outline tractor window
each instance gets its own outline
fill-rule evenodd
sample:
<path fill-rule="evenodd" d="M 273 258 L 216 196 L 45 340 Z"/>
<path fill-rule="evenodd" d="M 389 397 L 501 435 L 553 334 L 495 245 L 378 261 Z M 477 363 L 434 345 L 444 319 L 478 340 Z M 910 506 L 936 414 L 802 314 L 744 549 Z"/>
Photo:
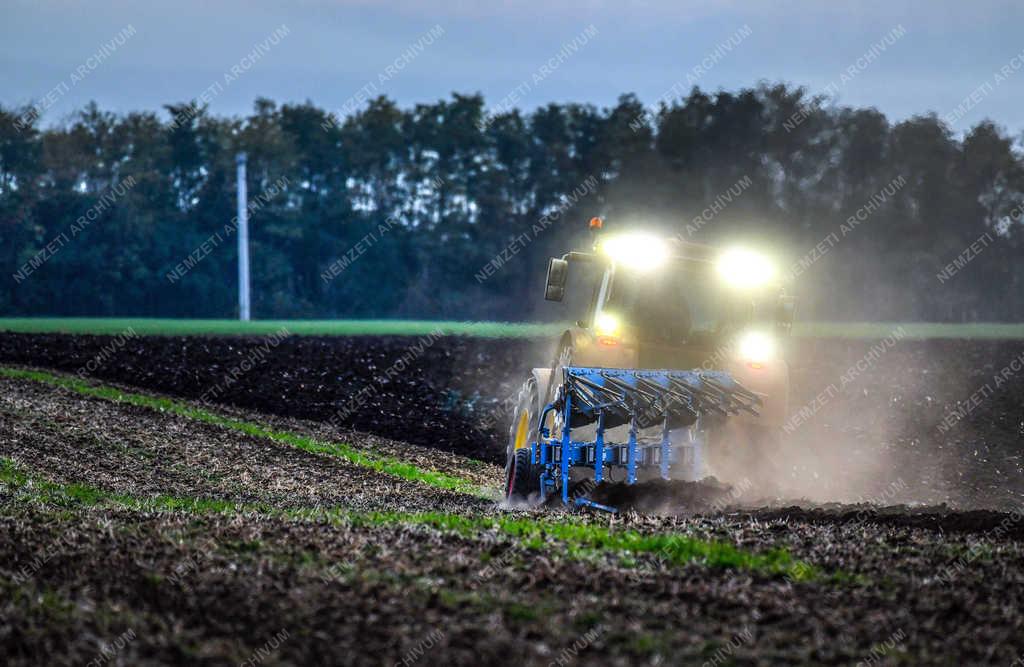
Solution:
<path fill-rule="evenodd" d="M 644 274 L 618 271 L 606 308 L 618 314 L 628 326 L 635 327 L 640 339 L 654 342 L 677 343 L 713 338 L 722 334 L 736 318 L 735 307 L 714 280 L 697 272 L 680 269 L 664 273 Z"/>

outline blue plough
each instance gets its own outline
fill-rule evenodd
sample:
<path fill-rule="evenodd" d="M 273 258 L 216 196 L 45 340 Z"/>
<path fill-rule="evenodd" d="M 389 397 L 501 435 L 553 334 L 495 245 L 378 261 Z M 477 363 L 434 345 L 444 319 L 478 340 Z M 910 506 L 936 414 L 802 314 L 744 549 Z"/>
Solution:
<path fill-rule="evenodd" d="M 553 402 L 546 406 L 539 417 L 536 439 L 530 443 L 532 464 L 540 467 L 540 492 L 542 501 L 553 492 L 560 491 L 563 504 L 569 504 L 569 479 L 572 468 L 591 468 L 595 484 L 611 478 L 613 471 L 624 469 L 626 484 L 635 484 L 640 471 L 657 467 L 662 479 L 669 479 L 673 467 L 681 458 L 681 450 L 688 449 L 694 478 L 701 476 L 703 454 L 699 421 L 703 416 L 715 415 L 723 417 L 744 412 L 756 415 L 761 399 L 731 378 L 729 374 L 717 371 L 635 370 L 577 367 L 565 367 L 563 371 L 562 383 Z M 628 424 L 628 440 L 624 443 L 606 442 L 606 430 Z M 572 440 L 572 430 L 597 424 L 593 440 Z M 552 434 L 545 424 L 551 411 L 560 414 L 561 434 Z M 576 497 L 574 503 L 612 512 L 616 509 L 583 497 Z M 660 438 L 640 439 L 639 431 L 661 426 Z M 686 442 L 673 443 L 673 434 L 682 431 Z"/>

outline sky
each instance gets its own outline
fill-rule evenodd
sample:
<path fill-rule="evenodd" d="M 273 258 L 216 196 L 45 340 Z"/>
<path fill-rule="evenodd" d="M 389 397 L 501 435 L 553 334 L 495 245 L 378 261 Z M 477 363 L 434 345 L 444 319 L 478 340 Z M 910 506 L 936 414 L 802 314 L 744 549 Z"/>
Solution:
<path fill-rule="evenodd" d="M 987 117 L 1018 137 L 1024 129 L 1024 2 L 994 0 L 909 2 L 865 0 L 861 2 L 790 0 L 768 2 L 652 0 L 646 2 L 542 0 L 414 2 L 410 0 L 297 0 L 290 2 L 221 0 L 158 2 L 35 0 L 0 0 L 0 105 L 37 104 L 45 124 L 59 123 L 90 100 L 113 111 L 162 110 L 163 104 L 205 99 L 215 114 L 244 115 L 259 95 L 281 102 L 311 102 L 331 110 L 358 108 L 367 93 L 385 94 L 403 105 L 435 101 L 455 93 L 482 93 L 490 109 L 515 106 L 527 111 L 550 102 L 578 102 L 610 107 L 622 93 L 634 92 L 646 105 L 696 84 L 707 91 L 734 90 L 763 82 L 786 82 L 828 95 L 836 104 L 877 108 L 895 121 L 934 111 L 960 133 Z"/>

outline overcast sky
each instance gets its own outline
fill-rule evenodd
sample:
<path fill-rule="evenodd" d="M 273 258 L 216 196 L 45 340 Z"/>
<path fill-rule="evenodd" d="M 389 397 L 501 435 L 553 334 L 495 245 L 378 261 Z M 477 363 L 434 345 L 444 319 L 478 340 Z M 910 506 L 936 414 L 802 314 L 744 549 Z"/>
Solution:
<path fill-rule="evenodd" d="M 797 83 L 816 93 L 830 89 L 840 104 L 875 107 L 897 120 L 928 111 L 955 118 L 958 131 L 989 117 L 1017 135 L 1024 129 L 1024 1 L 983 1 L 747 2 L 669 0 L 569 2 L 565 0 L 515 1 L 308 0 L 289 2 L 222 0 L 159 2 L 0 0 L 0 103 L 7 106 L 35 102 L 45 107 L 44 122 L 56 122 L 89 100 L 116 111 L 159 110 L 163 104 L 199 98 L 206 90 L 215 114 L 245 114 L 259 95 L 282 101 L 307 101 L 335 110 L 358 98 L 360 88 L 383 92 L 404 105 L 437 100 L 454 92 L 483 92 L 489 106 L 517 97 L 515 105 L 528 110 L 552 101 L 611 105 L 622 92 L 633 92 L 650 104 L 674 87 L 688 90 L 695 76 L 702 88 L 734 90 L 764 80 Z M 863 57 L 895 31 L 902 34 L 868 59 Z M 411 49 L 418 53 L 411 60 L 395 62 Z M 285 37 L 267 41 L 284 26 Z"/>

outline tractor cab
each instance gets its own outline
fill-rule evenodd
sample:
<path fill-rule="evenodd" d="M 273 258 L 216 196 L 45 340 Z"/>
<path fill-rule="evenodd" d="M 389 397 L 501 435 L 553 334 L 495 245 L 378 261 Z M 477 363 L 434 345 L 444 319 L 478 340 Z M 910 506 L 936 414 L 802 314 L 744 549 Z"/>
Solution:
<path fill-rule="evenodd" d="M 567 345 L 573 349 L 573 361 L 585 365 L 619 368 L 724 368 L 742 361 L 765 368 L 778 358 L 779 341 L 790 333 L 796 303 L 777 282 L 773 265 L 763 256 L 744 249 L 719 250 L 710 246 L 636 233 L 597 239 L 592 253 L 572 252 L 549 261 L 545 299 L 561 302 L 565 293 L 565 284 L 572 263 L 596 263 L 603 269 L 592 287 L 590 304 L 584 317 L 563 335 L 559 355 Z"/>

